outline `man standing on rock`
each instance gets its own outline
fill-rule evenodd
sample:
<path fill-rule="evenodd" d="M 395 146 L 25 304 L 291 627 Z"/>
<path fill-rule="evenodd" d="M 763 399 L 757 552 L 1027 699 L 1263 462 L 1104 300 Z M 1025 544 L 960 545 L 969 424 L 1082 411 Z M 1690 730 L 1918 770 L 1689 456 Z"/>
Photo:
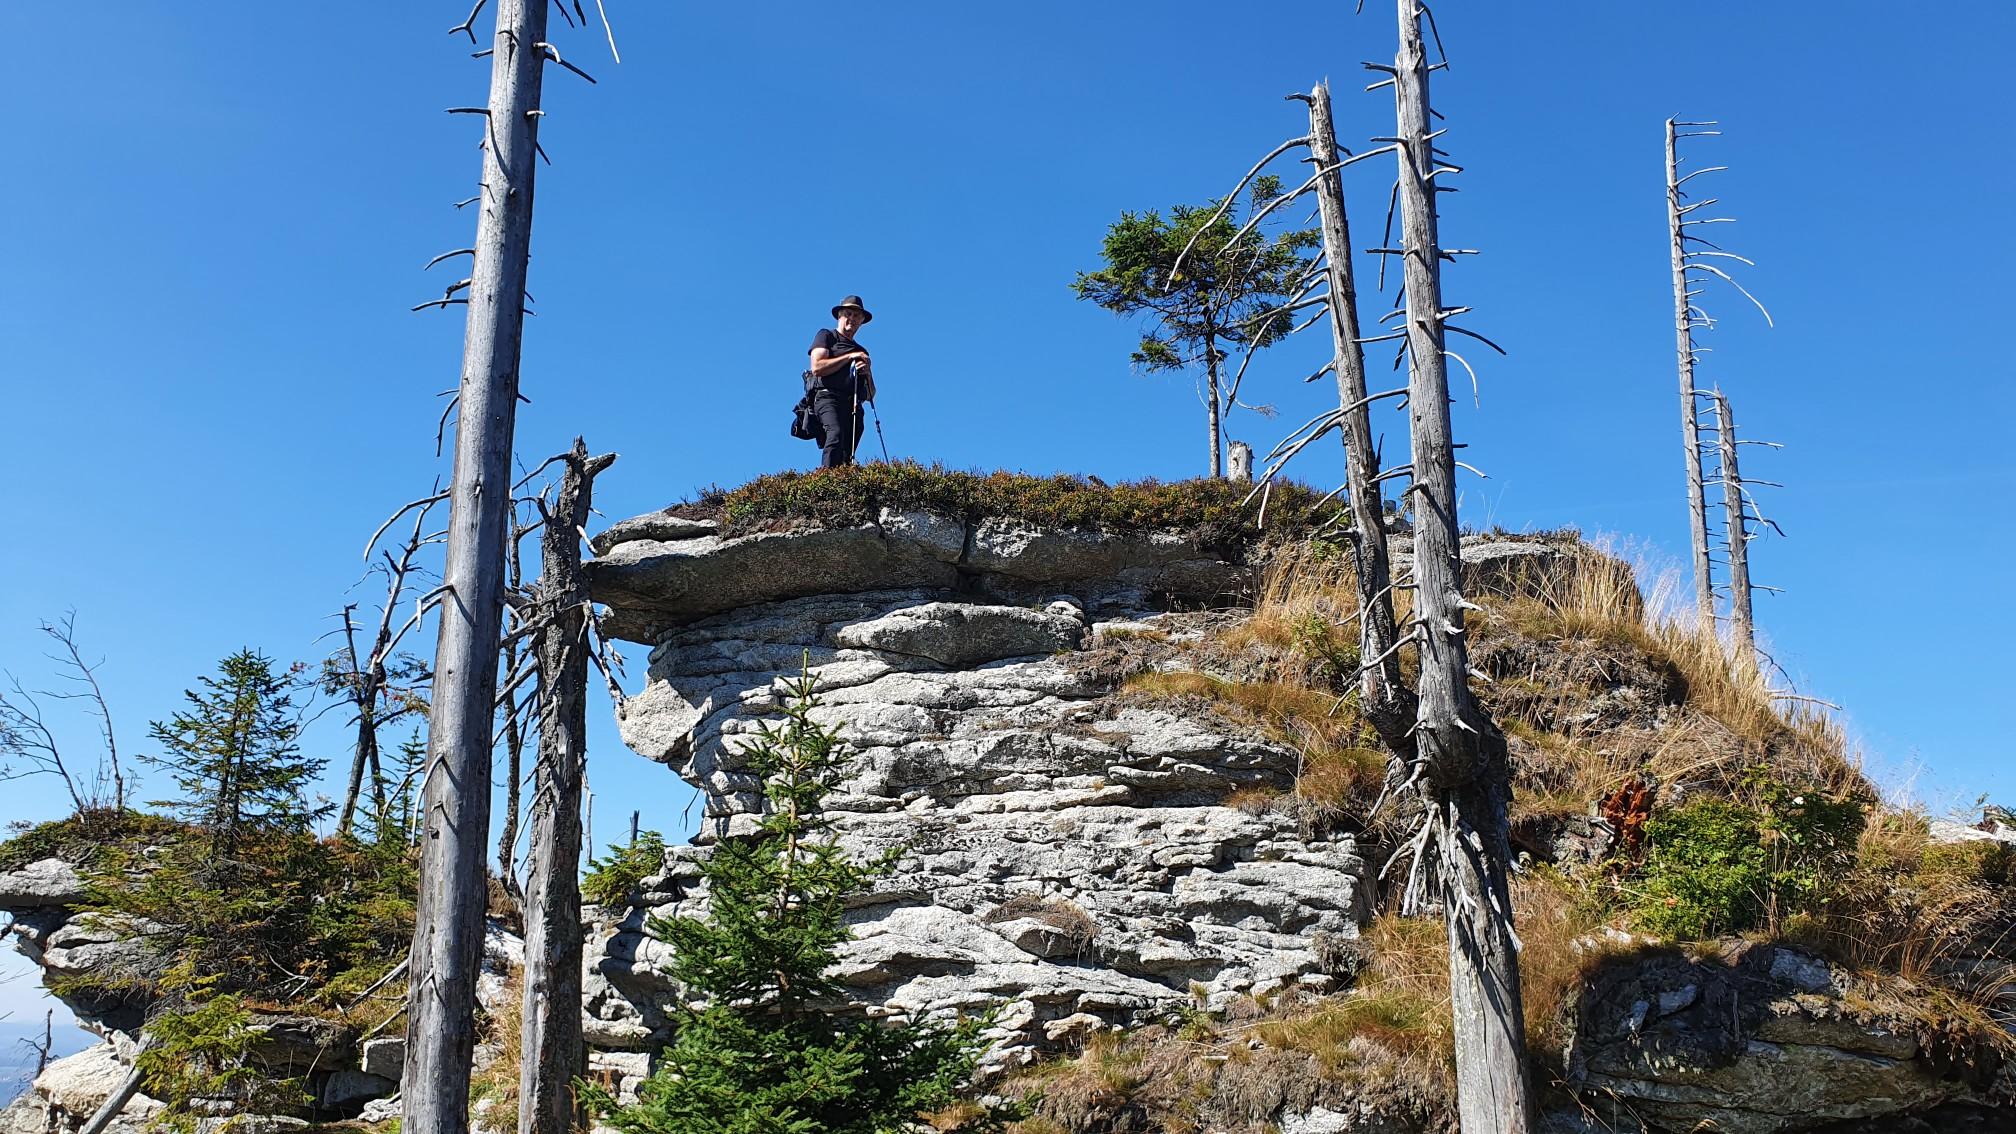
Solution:
<path fill-rule="evenodd" d="M 855 450 L 863 430 L 862 403 L 874 401 L 875 391 L 869 354 L 855 341 L 854 335 L 873 318 L 858 295 L 849 295 L 831 309 L 836 327 L 817 331 L 811 345 L 808 379 L 820 432 L 822 469 L 853 464 Z"/>

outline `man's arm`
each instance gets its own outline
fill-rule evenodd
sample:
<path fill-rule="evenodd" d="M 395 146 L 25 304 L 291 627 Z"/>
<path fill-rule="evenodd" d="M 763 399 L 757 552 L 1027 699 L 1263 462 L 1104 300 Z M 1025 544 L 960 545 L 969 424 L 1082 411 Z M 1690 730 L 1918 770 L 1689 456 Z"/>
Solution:
<path fill-rule="evenodd" d="M 822 377 L 845 370 L 852 362 L 859 361 L 866 364 L 870 361 L 867 352 L 859 350 L 850 353 L 834 356 L 827 347 L 815 347 L 810 351 L 809 366 L 814 375 Z"/>

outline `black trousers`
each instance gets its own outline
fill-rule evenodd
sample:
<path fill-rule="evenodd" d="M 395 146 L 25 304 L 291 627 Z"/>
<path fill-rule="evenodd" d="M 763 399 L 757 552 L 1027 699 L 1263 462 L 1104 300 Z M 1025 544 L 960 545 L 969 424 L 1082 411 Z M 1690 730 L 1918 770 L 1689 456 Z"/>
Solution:
<path fill-rule="evenodd" d="M 854 391 L 841 391 L 819 388 L 814 391 L 813 407 L 820 425 L 821 439 L 821 468 L 830 468 L 852 464 L 857 446 L 864 428 L 864 419 Z"/>

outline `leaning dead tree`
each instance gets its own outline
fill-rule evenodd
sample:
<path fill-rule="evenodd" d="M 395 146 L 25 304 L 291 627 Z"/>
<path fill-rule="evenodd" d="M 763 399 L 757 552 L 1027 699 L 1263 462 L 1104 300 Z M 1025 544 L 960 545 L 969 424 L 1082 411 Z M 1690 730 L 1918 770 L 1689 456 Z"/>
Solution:
<path fill-rule="evenodd" d="M 1681 174 L 1680 138 L 1718 136 L 1714 121 L 1686 122 L 1670 119 L 1665 124 L 1666 185 L 1672 283 L 1691 548 L 1696 603 L 1704 633 L 1714 634 L 1716 619 L 1699 409 L 1703 394 L 1695 383 L 1698 356 L 1708 351 L 1696 342 L 1696 331 L 1713 328 L 1715 322 L 1698 301 L 1710 276 L 1728 282 L 1759 308 L 1769 324 L 1772 319 L 1761 303 L 1713 260 L 1728 259 L 1754 266 L 1752 261 L 1723 249 L 1697 230 L 1709 225 L 1733 223 L 1734 217 L 1695 217 L 1696 212 L 1718 203 L 1717 197 L 1692 200 L 1683 186 L 1697 177 L 1726 170 L 1726 166 L 1708 167 Z"/>
<path fill-rule="evenodd" d="M 1506 742 L 1470 691 L 1464 598 L 1447 368 L 1449 332 L 1483 339 L 1450 321 L 1468 309 L 1445 307 L 1439 273 L 1446 252 L 1440 243 L 1436 196 L 1462 167 L 1446 161 L 1435 143 L 1445 132 L 1431 127 L 1430 73 L 1447 63 L 1430 64 L 1423 42 L 1423 19 L 1434 17 L 1419 0 L 1398 0 L 1399 50 L 1394 65 L 1366 64 L 1387 74 L 1395 93 L 1401 245 L 1391 251 L 1403 264 L 1405 353 L 1409 371 L 1410 473 L 1415 522 L 1414 613 L 1407 626 L 1419 655 L 1415 755 L 1410 776 L 1426 815 L 1413 843 L 1408 902 L 1419 905 L 1418 879 L 1431 864 L 1448 934 L 1459 1118 L 1464 1134 L 1524 1134 L 1532 1125 L 1524 1063 L 1525 1035 L 1518 956 L 1509 892 L 1508 804 L 1511 796 Z"/>
<path fill-rule="evenodd" d="M 1377 398 L 1400 396 L 1401 389 L 1374 395 L 1368 393 L 1349 230 L 1328 85 L 1320 83 L 1305 97 L 1310 109 L 1310 161 L 1320 170 L 1332 170 L 1318 178 L 1317 191 L 1329 301 L 1325 306 L 1333 343 L 1332 371 L 1337 383 L 1339 406 L 1335 416 L 1343 438 L 1346 461 L 1345 499 L 1351 516 L 1350 537 L 1354 556 L 1361 666 L 1357 679 L 1362 711 L 1389 748 L 1403 757 L 1412 757 L 1416 700 L 1401 675 L 1391 567 L 1384 521 L 1379 465 L 1370 420 L 1370 405 Z"/>
<path fill-rule="evenodd" d="M 1757 656 L 1748 546 L 1766 527 L 1783 534 L 1777 524 L 1764 515 L 1748 486 L 1773 483 L 1745 479 L 1740 470 L 1739 447 L 1748 444 L 1779 448 L 1776 443 L 1740 439 L 1728 400 L 1718 387 L 1709 393 L 1713 404 L 1725 518 L 1724 537 L 1727 561 L 1727 586 L 1730 603 L 1731 647 L 1738 665 L 1755 666 Z"/>
<path fill-rule="evenodd" d="M 1362 710 L 1385 742 L 1396 752 L 1411 753 L 1415 699 L 1401 677 L 1392 579 L 1380 488 L 1381 475 L 1369 417 L 1372 402 L 1407 395 L 1406 387 L 1368 394 L 1349 231 L 1341 171 L 1347 166 L 1396 149 L 1394 143 L 1352 156 L 1337 143 L 1328 86 L 1319 83 L 1310 93 L 1286 96 L 1309 105 L 1309 133 L 1286 141 L 1262 158 L 1224 199 L 1230 202 L 1276 160 L 1300 148 L 1314 172 L 1296 188 L 1272 199 L 1252 216 L 1234 239 L 1242 238 L 1271 214 L 1313 193 L 1321 222 L 1319 254 L 1283 303 L 1260 313 L 1260 318 L 1294 317 L 1307 308 L 1315 311 L 1285 333 L 1294 335 L 1323 320 L 1331 330 L 1333 358 L 1304 381 L 1317 381 L 1327 373 L 1335 376 L 1340 404 L 1304 424 L 1268 454 L 1269 467 L 1257 479 L 1254 494 L 1261 494 L 1297 455 L 1334 430 L 1342 435 L 1346 460 L 1346 483 L 1336 491 L 1344 496 L 1351 519 L 1349 531 L 1359 603 L 1357 614 L 1361 658 L 1368 660 L 1354 679 Z M 1250 348 L 1237 373 L 1242 378 L 1253 354 Z M 1174 266 L 1178 271 L 1192 249 L 1186 248 Z"/>
<path fill-rule="evenodd" d="M 430 607 L 428 599 L 416 600 L 411 617 L 394 624 L 412 582 L 424 573 L 420 558 L 426 549 L 440 543 L 445 536 L 427 531 L 427 516 L 447 495 L 436 492 L 401 509 L 366 542 L 365 557 L 369 561 L 378 541 L 391 526 L 410 513 L 412 524 L 399 548 L 382 550 L 369 571 L 383 574 L 386 590 L 368 646 L 360 652 L 356 604 L 346 604 L 339 613 L 344 648 L 324 661 L 320 679 L 323 692 L 340 697 L 350 705 L 354 730 L 352 760 L 337 823 L 338 833 L 351 831 L 362 793 L 368 782 L 377 814 L 384 815 L 386 805 L 380 729 L 426 708 L 425 691 L 429 675 L 424 662 L 398 652 L 407 634 L 422 623 Z"/>
<path fill-rule="evenodd" d="M 529 734 L 528 720 L 537 710 L 537 697 L 525 695 L 524 685 L 536 673 L 523 633 L 506 633 L 499 662 L 505 675 L 497 700 L 498 724 L 496 737 L 504 755 L 504 810 L 497 841 L 497 874 L 506 891 L 521 902 L 524 896 L 516 874 L 516 848 L 521 833 L 523 757 Z M 541 522 L 517 523 L 519 504 L 514 500 L 513 532 L 506 546 L 507 610 L 530 605 L 521 598 L 524 592 L 522 541 L 541 529 Z"/>
<path fill-rule="evenodd" d="M 1718 387 L 1710 393 L 1715 415 L 1725 511 L 1725 538 L 1730 615 L 1731 641 L 1739 662 L 1755 658 L 1754 620 L 1748 564 L 1748 546 L 1750 535 L 1741 481 L 1735 431 L 1727 400 Z"/>
<path fill-rule="evenodd" d="M 548 0 L 496 0 L 495 30 L 488 48 L 491 70 L 488 105 L 451 109 L 483 118 L 482 165 L 474 245 L 435 257 L 434 264 L 465 254 L 472 258 L 470 274 L 425 306 L 467 306 L 463 367 L 455 400 L 456 440 L 426 772 L 422 792 L 422 849 L 414 942 L 410 955 L 403 1127 L 412 1134 L 466 1134 L 478 972 L 485 929 L 492 737 L 505 584 L 504 547 L 511 533 L 510 459 L 514 433 L 534 196 L 543 73 L 549 60 L 586 77 L 547 40 Z M 479 0 L 460 27 L 475 42 L 474 23 L 489 0 Z"/>
<path fill-rule="evenodd" d="M 1361 665 L 1353 679 L 1368 716 L 1398 762 L 1386 796 L 1404 796 L 1422 824 L 1388 865 L 1411 861 L 1404 905 L 1412 912 L 1439 898 L 1448 934 L 1461 1123 L 1465 1134 L 1524 1134 L 1532 1124 L 1524 1064 L 1525 1028 L 1509 888 L 1509 771 L 1506 741 L 1472 695 L 1464 618 L 1471 605 L 1463 596 L 1455 474 L 1451 421 L 1447 365 L 1453 358 L 1475 380 L 1475 369 L 1447 344 L 1451 332 L 1497 345 L 1452 321 L 1469 309 L 1443 305 L 1440 263 L 1474 251 L 1441 245 L 1435 200 L 1461 168 L 1447 160 L 1430 123 L 1429 74 L 1448 65 L 1427 60 L 1422 25 L 1434 17 L 1418 0 L 1399 0 L 1400 45 L 1395 64 L 1366 64 L 1388 76 L 1367 89 L 1394 87 L 1398 131 L 1375 150 L 1339 158 L 1327 88 L 1296 96 L 1311 107 L 1311 132 L 1278 146 L 1247 174 L 1247 182 L 1283 153 L 1305 147 L 1315 172 L 1306 184 L 1275 199 L 1275 209 L 1314 191 L 1323 225 L 1318 279 L 1295 291 L 1288 304 L 1319 307 L 1332 329 L 1333 359 L 1307 380 L 1335 372 L 1340 404 L 1311 420 L 1276 447 L 1253 492 L 1258 496 L 1294 457 L 1334 428 L 1343 434 L 1347 463 L 1346 494 L 1358 577 Z M 1400 166 L 1383 242 L 1371 252 L 1400 260 L 1404 300 L 1380 322 L 1402 320 L 1393 331 L 1367 336 L 1359 328 L 1341 169 L 1384 152 L 1396 154 Z M 1407 477 L 1416 523 L 1413 573 L 1390 578 L 1380 483 Z M 1374 401 L 1403 396 L 1409 413 L 1411 462 L 1380 472 L 1367 411 Z M 1397 341 L 1410 381 L 1399 389 L 1368 393 L 1362 346 Z M 1420 677 L 1411 691 L 1403 682 L 1398 655 L 1411 645 L 1419 656 Z M 1413 615 L 1399 624 L 1392 597 L 1396 589 L 1413 591 Z M 1397 244 L 1391 229 L 1395 212 L 1401 221 Z"/>
<path fill-rule="evenodd" d="M 555 502 L 550 508 L 540 501 L 543 522 L 541 571 L 529 615 L 537 667 L 539 736 L 530 814 L 532 830 L 525 891 L 525 948 L 519 1134 L 567 1134 L 578 1127 L 572 1082 L 586 1071 L 581 1021 L 583 935 L 579 883 L 586 742 L 586 699 L 590 646 L 590 596 L 581 564 L 581 534 L 589 518 L 594 477 L 616 460 L 613 454 L 591 457 L 580 439 L 566 456 Z"/>

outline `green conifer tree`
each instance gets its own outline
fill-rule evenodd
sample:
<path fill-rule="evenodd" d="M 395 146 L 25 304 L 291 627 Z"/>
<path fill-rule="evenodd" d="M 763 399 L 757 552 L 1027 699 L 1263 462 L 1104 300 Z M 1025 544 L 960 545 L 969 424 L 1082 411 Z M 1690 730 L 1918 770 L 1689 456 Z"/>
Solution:
<path fill-rule="evenodd" d="M 1208 414 L 1208 476 L 1223 477 L 1224 419 L 1240 401 L 1246 361 L 1232 367 L 1230 351 L 1244 349 L 1247 361 L 1255 351 L 1280 341 L 1295 329 L 1298 311 L 1308 307 L 1320 234 L 1311 228 L 1268 235 L 1240 223 L 1235 202 L 1172 206 L 1166 219 L 1158 211 L 1126 212 L 1109 227 L 1102 245 L 1102 268 L 1077 274 L 1072 284 L 1075 295 L 1123 316 L 1146 316 L 1153 325 L 1132 354 L 1133 365 L 1148 372 L 1203 368 L 1200 394 Z M 1248 223 L 1265 216 L 1283 199 L 1278 178 L 1263 176 L 1255 180 L 1245 208 Z M 1250 406 L 1257 411 L 1271 416 L 1272 407 Z"/>
<path fill-rule="evenodd" d="M 699 1008 L 680 1004 L 676 1037 L 632 1106 L 618 1106 L 607 1092 L 583 1083 L 589 1105 L 625 1134 L 887 1134 L 914 1129 L 918 1114 L 948 1106 L 969 1081 L 983 1043 L 977 1038 L 985 1019 L 969 1018 L 952 1027 L 920 1022 L 889 1024 L 842 1012 L 845 996 L 826 974 L 850 931 L 843 921 L 844 900 L 890 868 L 894 856 L 860 863 L 839 847 L 820 805 L 842 774 L 845 753 L 837 732 L 812 721 L 814 680 L 805 672 L 791 686 L 782 723 L 762 726 L 747 753 L 748 765 L 762 778 L 766 813 L 754 838 L 721 842 L 703 869 L 709 885 L 706 918 L 653 919 L 648 928 L 673 948 L 673 974 Z"/>
<path fill-rule="evenodd" d="M 175 811 L 207 833 L 213 859 L 229 859 L 247 833 L 306 831 L 315 813 L 306 799 L 306 787 L 326 762 L 302 756 L 297 743 L 300 727 L 289 691 L 291 674 L 275 674 L 272 660 L 248 647 L 221 660 L 217 676 L 199 678 L 202 689 L 184 691 L 189 708 L 164 722 L 153 722 L 149 736 L 163 748 L 159 755 L 142 757 L 148 763 L 166 769 L 183 792 L 183 799 L 156 802 Z"/>

